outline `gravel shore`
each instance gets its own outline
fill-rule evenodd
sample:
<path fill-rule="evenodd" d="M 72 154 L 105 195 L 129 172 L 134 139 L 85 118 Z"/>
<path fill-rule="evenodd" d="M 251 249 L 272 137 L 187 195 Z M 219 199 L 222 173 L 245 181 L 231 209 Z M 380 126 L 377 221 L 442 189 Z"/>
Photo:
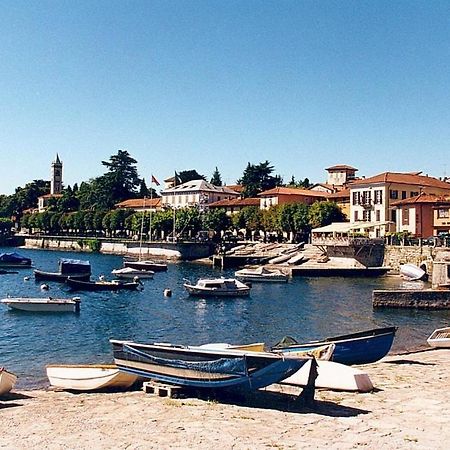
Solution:
<path fill-rule="evenodd" d="M 324 391 L 317 391 L 315 408 L 303 408 L 287 388 L 260 392 L 244 403 L 226 403 L 196 399 L 168 399 L 145 394 L 141 392 L 75 394 L 43 390 L 14 392 L 0 402 L 0 449 L 113 449 L 188 448 L 211 449 L 323 448 L 342 449 L 361 447 L 391 449 L 405 448 L 424 449 L 448 449 L 450 440 L 450 350 L 440 349 L 387 357 L 380 362 L 364 366 L 376 388 L 374 392 L 365 394 Z"/>

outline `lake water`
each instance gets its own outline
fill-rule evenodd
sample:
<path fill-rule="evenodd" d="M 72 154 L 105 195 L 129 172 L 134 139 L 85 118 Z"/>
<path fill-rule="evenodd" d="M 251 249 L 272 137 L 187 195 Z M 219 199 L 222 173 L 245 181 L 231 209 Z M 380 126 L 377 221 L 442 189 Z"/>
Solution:
<path fill-rule="evenodd" d="M 232 275 L 232 271 L 220 271 L 209 266 L 192 263 L 170 263 L 168 272 L 156 273 L 153 280 L 144 280 L 144 290 L 136 292 L 76 292 L 81 298 L 81 314 L 52 314 L 15 312 L 0 304 L 0 364 L 19 375 L 18 387 L 38 387 L 46 385 L 45 365 L 52 363 L 88 363 L 113 362 L 109 338 L 125 339 L 148 342 L 167 342 L 192 345 L 214 342 L 249 343 L 257 341 L 272 344 L 289 334 L 300 340 L 306 340 L 389 325 L 400 326 L 393 349 L 399 351 L 424 345 L 427 337 L 436 327 L 449 325 L 450 311 L 399 310 L 395 309 L 373 310 L 371 303 L 372 290 L 402 286 L 402 281 L 396 277 L 384 277 L 372 279 L 346 278 L 295 278 L 286 284 L 253 284 L 250 298 L 204 299 L 189 297 L 182 286 L 184 278 L 195 280 L 200 277 L 215 277 L 223 275 Z M 44 270 L 57 271 L 58 259 L 62 257 L 90 259 L 94 278 L 102 274 L 109 276 L 112 269 L 121 267 L 123 258 L 119 256 L 19 249 L 19 253 L 32 258 L 34 267 Z M 0 299 L 9 296 L 46 296 L 40 290 L 40 283 L 35 282 L 31 269 L 25 269 L 16 274 L 0 275 Z M 69 297 L 75 294 L 62 284 L 49 281 L 50 289 L 47 295 Z M 164 288 L 171 288 L 173 297 L 163 297 Z M 0 252 L 13 250 L 0 247 Z"/>

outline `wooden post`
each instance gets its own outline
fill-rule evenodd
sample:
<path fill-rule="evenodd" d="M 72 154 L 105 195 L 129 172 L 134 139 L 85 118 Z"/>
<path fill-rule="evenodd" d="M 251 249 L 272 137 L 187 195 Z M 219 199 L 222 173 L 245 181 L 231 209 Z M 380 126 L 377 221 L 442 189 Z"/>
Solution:
<path fill-rule="evenodd" d="M 304 388 L 298 399 L 302 406 L 314 407 L 315 403 L 314 394 L 315 396 L 315 381 L 318 375 L 317 369 L 318 365 L 316 359 L 312 357 L 310 370 L 307 384 Z"/>

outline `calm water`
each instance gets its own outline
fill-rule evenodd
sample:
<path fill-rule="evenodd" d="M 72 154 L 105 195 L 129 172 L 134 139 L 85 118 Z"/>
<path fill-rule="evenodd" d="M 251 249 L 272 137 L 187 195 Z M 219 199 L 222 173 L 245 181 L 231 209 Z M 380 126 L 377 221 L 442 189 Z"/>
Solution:
<path fill-rule="evenodd" d="M 76 293 L 82 298 L 80 314 L 43 314 L 10 311 L 5 305 L 0 305 L 0 363 L 19 375 L 20 387 L 33 387 L 46 385 L 45 365 L 52 363 L 79 363 L 112 362 L 112 356 L 109 339 L 116 338 L 189 344 L 216 342 L 248 343 L 256 340 L 272 344 L 288 334 L 302 340 L 317 338 L 380 326 L 395 325 L 400 327 L 393 350 L 402 350 L 423 345 L 429 334 L 439 326 L 446 326 L 450 320 L 450 311 L 381 310 L 373 311 L 371 304 L 372 289 L 398 287 L 402 283 L 398 278 L 388 277 L 373 279 L 317 278 L 297 278 L 286 284 L 254 284 L 250 298 L 220 299 L 196 299 L 188 297 L 182 286 L 184 277 L 195 281 L 197 277 L 231 275 L 232 271 L 221 272 L 207 266 L 191 263 L 170 264 L 168 272 L 156 273 L 153 280 L 144 280 L 145 288 L 140 292 L 97 293 L 91 292 Z M 122 266 L 122 257 L 96 254 L 83 254 L 19 249 L 21 254 L 32 258 L 34 267 L 56 272 L 59 257 L 90 259 L 94 277 L 104 274 L 109 275 L 111 270 Z M 15 274 L 0 275 L 0 297 L 13 296 L 44 296 L 40 290 L 40 284 L 35 282 L 30 268 Z M 75 295 L 63 285 L 49 281 L 50 288 L 49 295 L 69 297 Z M 173 292 L 172 298 L 163 297 L 163 290 L 169 286 Z M 30 276 L 30 281 L 24 281 L 24 276 Z M 0 252 L 13 250 L 0 248 Z"/>

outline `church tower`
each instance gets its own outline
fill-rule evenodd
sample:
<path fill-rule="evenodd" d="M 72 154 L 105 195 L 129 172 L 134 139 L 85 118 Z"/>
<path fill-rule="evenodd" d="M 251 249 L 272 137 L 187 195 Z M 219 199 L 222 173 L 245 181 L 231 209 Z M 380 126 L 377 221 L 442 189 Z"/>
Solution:
<path fill-rule="evenodd" d="M 56 159 L 52 162 L 51 167 L 51 187 L 50 194 L 61 194 L 62 190 L 62 169 L 63 165 L 59 158 L 59 154 L 56 154 Z"/>

